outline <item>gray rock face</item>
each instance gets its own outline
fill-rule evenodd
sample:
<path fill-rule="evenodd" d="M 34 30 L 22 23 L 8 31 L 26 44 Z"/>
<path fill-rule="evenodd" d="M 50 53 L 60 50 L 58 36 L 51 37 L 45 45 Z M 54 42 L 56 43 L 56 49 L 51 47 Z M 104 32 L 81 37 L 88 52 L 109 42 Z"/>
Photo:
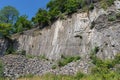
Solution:
<path fill-rule="evenodd" d="M 65 55 L 80 55 L 81 57 L 86 56 L 90 53 L 91 49 L 92 49 L 96 46 L 100 47 L 99 48 L 99 51 L 97 55 L 102 58 L 113 58 L 115 54 L 119 53 L 120 51 L 120 27 L 119 22 L 115 21 L 111 22 L 108 21 L 106 16 L 104 15 L 108 15 L 108 12 L 113 11 L 117 13 L 119 5 L 111 7 L 107 10 L 105 11 L 102 9 L 98 9 L 96 8 L 92 11 L 91 11 L 89 15 L 86 13 L 76 13 L 71 16 L 71 18 L 68 18 L 64 20 L 58 20 L 49 28 L 51 29 L 44 29 L 41 31 L 37 29 L 35 29 L 28 31 L 24 32 L 24 34 L 18 36 L 13 39 L 16 39 L 18 43 L 16 44 L 15 42 L 14 47 L 18 50 L 25 50 L 27 54 L 40 55 L 45 55 L 47 58 L 56 60 L 60 58 L 62 54 Z M 90 25 L 91 27 L 93 20 L 95 23 L 95 27 L 92 29 L 90 29 Z M 17 45 L 17 49 L 16 47 Z"/>
<path fill-rule="evenodd" d="M 3 55 L 6 51 L 6 50 L 8 47 L 8 41 L 4 39 L 0 39 L 0 55 Z"/>
<path fill-rule="evenodd" d="M 105 11 L 102 9 L 98 9 L 96 8 L 88 14 L 86 13 L 76 13 L 74 14 L 70 17 L 66 19 L 62 20 L 58 20 L 50 27 L 40 30 L 36 28 L 32 29 L 33 30 L 26 31 L 22 34 L 17 34 L 12 37 L 14 43 L 13 45 L 16 50 L 21 51 L 25 50 L 27 54 L 38 55 L 44 55 L 51 60 L 57 60 L 61 58 L 61 55 L 77 56 L 81 56 L 82 59 L 75 62 L 72 62 L 68 64 L 63 67 L 59 68 L 53 70 L 52 67 L 55 63 L 51 61 L 47 61 L 36 59 L 38 58 L 30 59 L 25 58 L 27 57 L 16 55 L 8 55 L 1 57 L 5 65 L 5 69 L 4 72 L 5 76 L 10 77 L 17 77 L 28 74 L 41 75 L 46 73 L 51 72 L 55 74 L 67 74 L 72 75 L 76 73 L 77 71 L 81 71 L 85 73 L 89 73 L 89 67 L 94 66 L 90 63 L 89 55 L 92 49 L 99 46 L 99 50 L 96 55 L 101 58 L 103 59 L 112 58 L 118 53 L 120 53 L 120 19 L 117 18 L 115 21 L 108 21 L 108 15 L 112 13 L 112 16 L 114 12 L 115 13 L 119 12 L 120 6 L 120 1 L 116 0 L 115 5 L 111 7 Z M 0 40 L 0 54 L 4 54 L 7 48 L 9 43 L 7 40 L 1 39 Z M 92 25 L 93 27 L 94 28 L 90 29 Z"/>

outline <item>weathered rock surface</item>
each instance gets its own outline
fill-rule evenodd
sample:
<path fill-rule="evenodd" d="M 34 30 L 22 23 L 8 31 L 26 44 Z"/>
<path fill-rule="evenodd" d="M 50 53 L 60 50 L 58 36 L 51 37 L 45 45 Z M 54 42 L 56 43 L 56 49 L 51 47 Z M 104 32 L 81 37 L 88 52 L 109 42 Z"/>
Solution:
<path fill-rule="evenodd" d="M 74 14 L 70 17 L 66 19 L 62 20 L 57 20 L 52 26 L 42 30 L 40 30 L 36 28 L 32 29 L 33 30 L 26 31 L 22 34 L 17 34 L 13 36 L 14 44 L 13 44 L 15 49 L 19 51 L 25 50 L 27 54 L 37 55 L 44 55 L 51 60 L 57 60 L 61 58 L 61 55 L 77 55 L 82 57 L 82 60 L 75 62 L 70 63 L 63 67 L 58 69 L 53 70 L 52 67 L 54 64 L 54 62 L 48 61 L 40 60 L 36 58 L 32 59 L 28 59 L 23 56 L 16 55 L 9 55 L 2 57 L 2 59 L 5 65 L 5 76 L 12 77 L 17 77 L 28 74 L 32 74 L 41 75 L 50 72 L 57 74 L 70 74 L 70 75 L 74 74 L 78 71 L 80 70 L 86 73 L 90 72 L 89 71 L 89 67 L 91 66 L 89 63 L 89 54 L 93 48 L 98 47 L 99 47 L 99 52 L 98 50 L 97 56 L 103 59 L 109 58 L 113 58 L 117 53 L 120 53 L 120 19 L 118 18 L 114 21 L 108 21 L 108 15 L 112 14 L 113 16 L 114 14 L 115 13 L 120 12 L 120 1 L 116 0 L 118 1 L 115 1 L 115 5 L 111 7 L 105 11 L 101 9 L 96 8 L 88 14 L 84 12 L 85 13 L 76 13 Z M 1 39 L 0 40 L 0 54 L 3 54 L 6 50 L 8 46 L 9 42 L 7 40 Z M 93 29 L 89 29 L 93 26 L 94 25 Z"/>
<path fill-rule="evenodd" d="M 0 55 L 3 55 L 6 51 L 8 47 L 8 43 L 9 44 L 7 40 L 5 39 L 0 38 Z"/>
<path fill-rule="evenodd" d="M 41 31 L 37 29 L 32 29 L 34 30 L 27 31 L 22 34 L 18 36 L 12 37 L 17 40 L 16 41 L 14 44 L 14 47 L 18 50 L 25 50 L 27 54 L 40 55 L 45 55 L 47 58 L 56 60 L 60 58 L 62 54 L 65 55 L 80 55 L 81 57 L 86 56 L 90 53 L 91 49 L 92 49 L 96 46 L 100 47 L 99 48 L 99 51 L 97 55 L 102 58 L 113 58 L 115 54 L 119 53 L 120 51 L 120 28 L 119 21 L 115 21 L 111 22 L 108 21 L 107 16 L 110 12 L 119 12 L 120 7 L 119 6 L 120 1 L 116 1 L 114 6 L 111 7 L 105 11 L 102 9 L 95 8 L 94 10 L 89 13 L 89 15 L 86 13 L 76 13 L 71 16 L 71 18 L 68 18 L 64 20 L 58 20 L 49 28 L 51 29 L 44 29 Z M 93 20 L 95 23 L 94 28 L 92 29 L 89 28 L 91 27 Z"/>

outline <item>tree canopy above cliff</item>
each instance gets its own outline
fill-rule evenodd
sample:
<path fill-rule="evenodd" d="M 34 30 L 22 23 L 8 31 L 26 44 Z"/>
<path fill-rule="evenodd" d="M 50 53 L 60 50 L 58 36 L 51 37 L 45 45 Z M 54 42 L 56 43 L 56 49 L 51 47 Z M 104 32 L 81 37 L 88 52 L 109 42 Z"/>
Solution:
<path fill-rule="evenodd" d="M 50 0 L 50 2 L 45 6 L 48 8 L 44 9 L 39 9 L 37 13 L 36 12 L 36 16 L 32 18 L 32 21 L 35 23 L 40 23 L 38 24 L 43 26 L 42 27 L 46 24 L 50 25 L 52 22 L 60 17 L 62 17 L 60 16 L 64 13 L 65 14 L 71 14 L 77 11 L 77 9 L 79 9 L 83 7 L 85 7 L 83 6 L 87 3 L 86 2 L 85 0 Z"/>
<path fill-rule="evenodd" d="M 5 23 L 9 23 L 14 24 L 12 23 L 16 22 L 17 19 L 19 14 L 18 10 L 15 10 L 17 9 L 11 6 L 6 6 L 0 10 L 0 22 Z"/>
<path fill-rule="evenodd" d="M 7 6 L 3 7 L 0 11 L 0 36 L 10 36 L 11 34 L 20 32 L 24 31 L 24 30 L 29 28 L 30 29 L 32 25 L 31 21 L 27 20 L 27 16 L 19 16 L 19 11 L 15 8 L 11 6 Z"/>
<path fill-rule="evenodd" d="M 63 16 L 65 15 L 69 15 L 75 12 L 77 12 L 78 9 L 84 9 L 84 8 L 88 10 L 90 10 L 94 9 L 94 4 L 92 3 L 96 2 L 100 2 L 101 7 L 104 8 L 108 7 L 108 6 L 112 5 L 115 0 L 50 0 L 50 2 L 46 5 L 46 9 L 42 9 L 40 8 L 36 14 L 35 17 L 32 18 L 32 20 L 36 25 L 36 23 L 40 25 L 40 28 L 43 28 L 47 25 L 51 25 L 51 23 L 53 23 L 56 19 L 61 18 L 65 17 Z"/>
<path fill-rule="evenodd" d="M 21 32 L 25 30 L 30 29 L 32 26 L 32 24 L 36 24 L 40 26 L 40 30 L 41 29 L 49 25 L 53 25 L 51 24 L 59 18 L 64 20 L 65 16 L 70 15 L 75 12 L 76 12 L 80 9 L 82 10 L 86 9 L 86 11 L 88 11 L 94 9 L 94 4 L 95 2 L 99 2 L 102 8 L 106 8 L 111 5 L 112 5 L 115 0 L 49 0 L 51 1 L 47 4 L 45 9 L 40 8 L 36 14 L 32 19 L 32 21 L 27 20 L 27 16 L 19 16 L 19 11 L 15 8 L 11 6 L 6 6 L 2 9 L 0 11 L 0 27 L 1 31 L 0 31 L 1 33 L 0 34 L 4 32 L 1 30 L 5 30 L 5 33 L 7 29 L 7 34 L 12 33 L 16 33 Z M 10 25 L 9 28 L 6 29 L 6 25 L 7 26 Z"/>

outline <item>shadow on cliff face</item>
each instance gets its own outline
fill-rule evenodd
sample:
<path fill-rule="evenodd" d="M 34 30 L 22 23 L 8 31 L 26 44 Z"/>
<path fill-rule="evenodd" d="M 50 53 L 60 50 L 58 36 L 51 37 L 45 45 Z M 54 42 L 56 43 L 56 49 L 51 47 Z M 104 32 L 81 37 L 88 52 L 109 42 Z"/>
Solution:
<path fill-rule="evenodd" d="M 19 45 L 20 45 L 18 41 L 16 40 L 18 39 L 14 39 L 12 45 L 15 50 L 18 50 Z"/>
<path fill-rule="evenodd" d="M 113 11 L 109 11 L 107 15 L 105 14 L 100 15 L 97 19 L 98 20 L 94 21 L 94 24 L 93 24 L 95 28 L 98 32 L 100 32 L 104 31 L 104 30 L 109 28 L 111 26 L 119 22 L 120 22 L 120 19 L 118 18 L 117 17 L 118 13 L 117 13 Z"/>
<path fill-rule="evenodd" d="M 103 31 L 106 27 L 107 29 L 106 25 L 107 21 L 107 15 L 105 14 L 102 15 L 101 14 L 95 22 L 96 26 L 95 24 L 95 29 L 98 31 Z"/>
<path fill-rule="evenodd" d="M 4 50 L 3 55 L 6 54 L 13 54 L 17 52 L 15 51 L 17 51 L 19 46 L 19 42 L 15 39 L 13 40 L 9 38 L 6 38 L 4 39 L 8 41 L 6 48 L 7 47 L 5 51 Z"/>
<path fill-rule="evenodd" d="M 0 56 L 1 56 L 6 52 L 8 45 L 8 41 L 2 38 L 0 38 Z"/>

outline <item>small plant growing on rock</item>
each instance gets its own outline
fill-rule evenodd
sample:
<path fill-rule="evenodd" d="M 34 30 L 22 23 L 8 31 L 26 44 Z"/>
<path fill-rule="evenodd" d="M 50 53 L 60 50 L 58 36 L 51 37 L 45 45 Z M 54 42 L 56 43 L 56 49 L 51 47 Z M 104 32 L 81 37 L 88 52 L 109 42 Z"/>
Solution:
<path fill-rule="evenodd" d="M 107 0 L 108 7 L 109 6 L 110 6 L 115 3 L 113 2 L 116 0 Z"/>
<path fill-rule="evenodd" d="M 115 21 L 116 20 L 116 16 L 109 15 L 108 17 L 108 21 Z"/>
<path fill-rule="evenodd" d="M 26 56 L 26 51 L 24 50 L 22 50 L 17 53 L 20 55 L 22 55 Z"/>
<path fill-rule="evenodd" d="M 74 61 L 80 60 L 82 58 L 80 56 L 76 56 L 75 58 L 74 56 Z"/>
<path fill-rule="evenodd" d="M 79 60 L 81 58 L 78 56 L 67 56 L 67 57 L 63 55 L 61 55 L 62 60 L 58 61 L 58 66 L 61 67 L 66 65 L 71 62 Z"/>
<path fill-rule="evenodd" d="M 105 9 L 106 10 L 108 6 L 107 3 L 103 0 L 102 0 L 100 4 L 101 8 Z"/>
<path fill-rule="evenodd" d="M 56 69 L 57 67 L 57 65 L 53 65 L 52 68 L 52 69 Z"/>
<path fill-rule="evenodd" d="M 96 46 L 91 50 L 90 54 L 93 55 L 97 54 L 98 51 L 99 53 L 99 48 L 100 47 Z"/>
<path fill-rule="evenodd" d="M 30 54 L 28 54 L 27 53 L 26 58 L 31 59 L 35 58 L 35 56 Z"/>
<path fill-rule="evenodd" d="M 49 60 L 48 57 L 47 59 L 45 55 L 41 55 L 37 57 L 40 59 Z"/>
<path fill-rule="evenodd" d="M 92 2 L 89 7 L 89 10 L 93 10 L 94 8 L 94 4 Z"/>
<path fill-rule="evenodd" d="M 101 0 L 100 4 L 101 8 L 105 9 L 105 10 L 114 3 L 115 0 Z"/>

